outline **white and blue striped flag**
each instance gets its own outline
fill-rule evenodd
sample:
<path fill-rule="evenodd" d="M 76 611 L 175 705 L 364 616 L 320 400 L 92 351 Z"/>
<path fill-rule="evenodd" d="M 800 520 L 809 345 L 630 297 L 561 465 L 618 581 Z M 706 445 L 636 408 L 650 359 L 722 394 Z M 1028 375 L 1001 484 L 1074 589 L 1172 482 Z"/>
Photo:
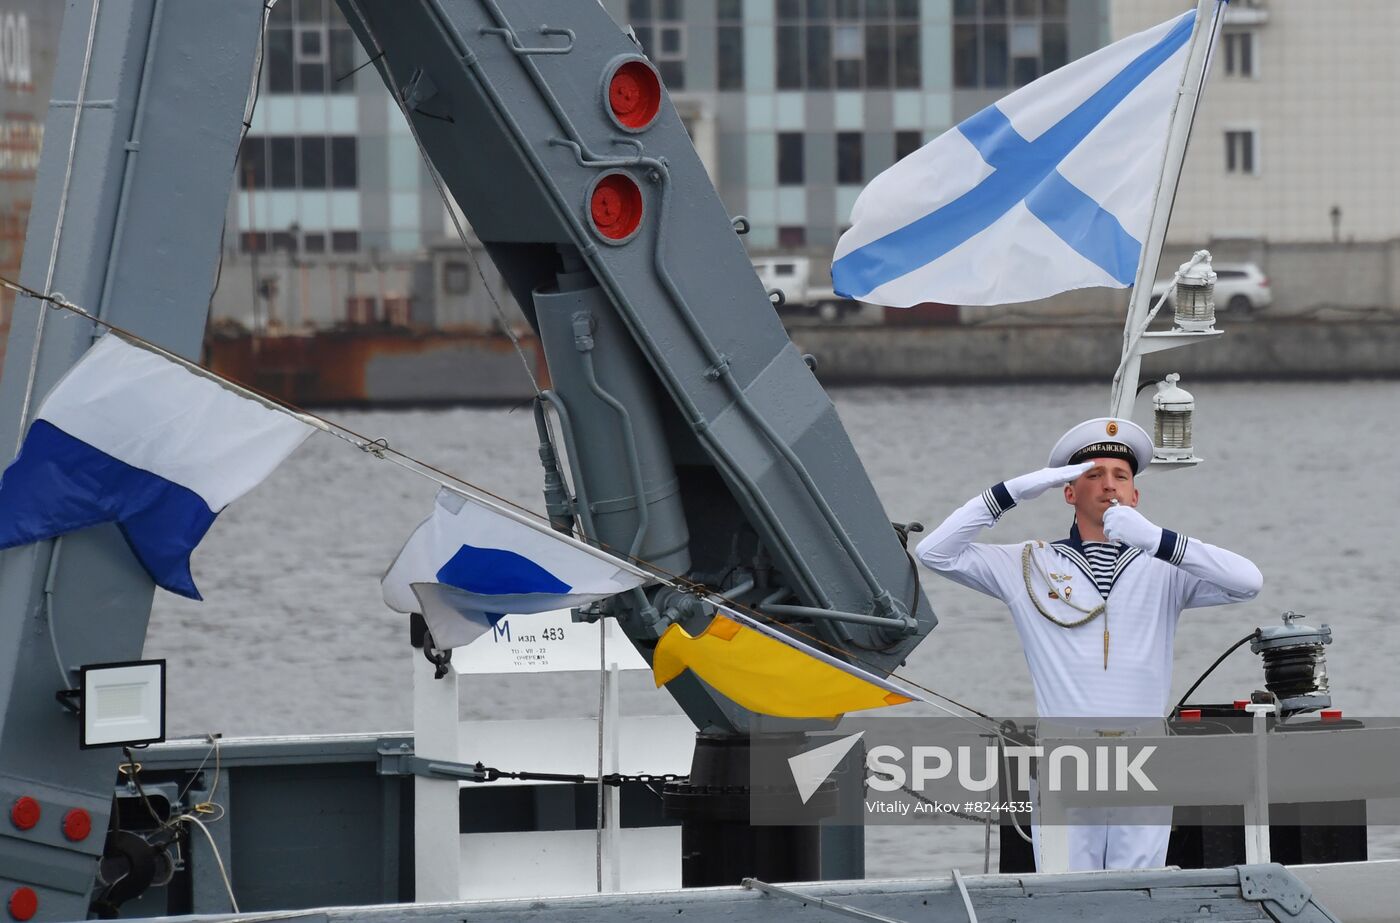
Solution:
<path fill-rule="evenodd" d="M 412 534 L 381 581 L 385 604 L 402 613 L 420 612 L 432 631 L 435 647 L 446 649 L 470 643 L 503 615 L 527 615 L 574 607 L 655 582 L 655 578 L 634 565 L 554 530 L 546 523 L 443 487 L 438 493 L 433 511 Z"/>
<path fill-rule="evenodd" d="M 190 556 L 221 510 L 258 484 L 315 430 L 303 419 L 254 400 L 110 332 L 89 349 L 45 397 L 16 457 L 0 478 L 0 549 L 34 542 L 104 523 L 116 523 L 136 557 L 157 585 L 179 595 L 200 600 L 190 569 Z"/>
<path fill-rule="evenodd" d="M 1071 289 L 1097 286 L 1126 287 L 1133 283 L 1164 161 L 1171 113 L 1185 68 L 1196 10 L 1121 40 L 1039 78 L 956 126 L 877 176 L 862 192 L 852 210 L 850 227 L 836 247 L 831 274 L 836 291 L 847 297 L 889 306 L 907 307 L 926 302 L 984 305 L 1029 301 Z"/>

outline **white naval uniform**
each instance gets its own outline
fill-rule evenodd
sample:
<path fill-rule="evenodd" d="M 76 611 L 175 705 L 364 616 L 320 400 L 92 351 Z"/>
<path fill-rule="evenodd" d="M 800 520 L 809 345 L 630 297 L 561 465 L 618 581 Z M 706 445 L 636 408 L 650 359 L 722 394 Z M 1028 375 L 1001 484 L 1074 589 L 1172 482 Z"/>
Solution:
<path fill-rule="evenodd" d="M 1027 543 L 997 545 L 976 543 L 972 540 L 1015 504 L 1003 483 L 964 504 L 916 546 L 921 563 L 961 584 L 1000 599 L 1008 606 L 1023 644 L 1040 718 L 1164 717 L 1168 709 L 1175 628 L 1182 609 L 1248 601 L 1262 588 L 1262 574 L 1247 558 L 1165 529 L 1155 554 L 1129 547 L 1119 556 L 1109 594 L 1106 614 L 1110 640 L 1106 669 L 1104 661 L 1105 615 L 1073 629 L 1054 624 L 1038 611 L 1027 590 L 1022 554 Z M 1069 538 L 1053 543 L 1032 543 L 1031 582 L 1042 606 L 1063 623 L 1081 620 L 1084 613 L 1049 595 L 1051 590 L 1069 588 L 1073 604 L 1087 611 L 1103 602 L 1074 528 Z M 1169 826 L 1071 827 L 1071 869 L 1147 867 L 1164 865 Z"/>

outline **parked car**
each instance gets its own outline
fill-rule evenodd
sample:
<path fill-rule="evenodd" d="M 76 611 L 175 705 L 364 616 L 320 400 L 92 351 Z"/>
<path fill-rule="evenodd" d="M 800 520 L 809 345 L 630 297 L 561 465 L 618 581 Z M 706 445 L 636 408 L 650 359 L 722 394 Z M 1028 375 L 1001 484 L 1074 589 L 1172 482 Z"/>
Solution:
<path fill-rule="evenodd" d="M 1259 266 L 1253 263 L 1216 263 L 1213 267 L 1217 277 L 1215 285 L 1214 298 L 1217 313 L 1228 313 L 1239 316 L 1246 315 L 1272 304 L 1273 298 L 1268 279 Z M 1164 309 L 1172 307 L 1175 291 L 1168 292 L 1173 281 L 1169 278 L 1155 282 L 1152 290 L 1154 303 L 1164 292 L 1168 293 Z"/>
<path fill-rule="evenodd" d="M 753 266 L 765 289 L 770 291 L 777 289 L 783 291 L 783 302 L 776 307 L 780 313 L 814 316 L 824 321 L 833 322 L 860 308 L 860 303 L 838 296 L 830 286 L 813 285 L 811 261 L 807 256 L 756 257 L 752 259 Z"/>

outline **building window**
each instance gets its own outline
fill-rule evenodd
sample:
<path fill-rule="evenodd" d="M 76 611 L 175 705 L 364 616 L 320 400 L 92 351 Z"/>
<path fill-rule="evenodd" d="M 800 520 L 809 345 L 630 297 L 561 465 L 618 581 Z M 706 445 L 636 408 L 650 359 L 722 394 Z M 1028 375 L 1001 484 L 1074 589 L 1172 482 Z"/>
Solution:
<path fill-rule="evenodd" d="M 274 189 L 291 189 L 297 186 L 297 167 L 296 138 L 288 136 L 273 136 L 268 139 L 269 149 L 269 186 Z"/>
<path fill-rule="evenodd" d="M 628 19 L 643 50 L 656 66 L 667 88 L 671 90 L 685 89 L 685 30 L 683 0 L 628 0 Z"/>
<path fill-rule="evenodd" d="M 266 232 L 254 231 L 242 231 L 239 236 L 241 251 L 245 253 L 262 253 L 268 251 L 268 236 Z"/>
<path fill-rule="evenodd" d="M 357 187 L 357 138 L 353 136 L 266 136 L 248 135 L 241 146 L 238 174 L 240 189 L 352 189 Z"/>
<path fill-rule="evenodd" d="M 744 88 L 744 46 L 742 20 L 742 0 L 719 0 L 717 10 L 717 85 L 720 90 L 739 90 Z"/>
<path fill-rule="evenodd" d="M 1225 135 L 1226 173 L 1234 174 L 1255 174 L 1257 170 L 1256 149 L 1256 133 L 1252 130 L 1226 130 Z"/>
<path fill-rule="evenodd" d="M 355 231 L 332 231 L 331 236 L 331 248 L 333 252 L 354 252 L 359 250 L 359 233 Z"/>
<path fill-rule="evenodd" d="M 778 245 L 780 249 L 791 251 L 801 249 L 806 246 L 806 229 L 802 226 L 778 226 Z"/>
<path fill-rule="evenodd" d="M 953 0 L 953 80 L 956 88 L 1001 88 L 1024 85 L 1068 62 L 1067 0 Z"/>
<path fill-rule="evenodd" d="M 299 139 L 301 171 L 300 178 L 300 187 L 307 189 L 324 189 L 327 184 L 327 152 L 326 137 L 305 137 Z"/>
<path fill-rule="evenodd" d="M 261 136 L 246 136 L 241 144 L 237 174 L 240 187 L 246 189 L 267 188 L 267 151 L 266 138 Z"/>
<path fill-rule="evenodd" d="M 1250 77 L 1256 76 L 1254 61 L 1254 33 L 1247 31 L 1226 31 L 1222 37 L 1225 72 L 1227 76 Z"/>
<path fill-rule="evenodd" d="M 895 160 L 900 160 L 919 149 L 923 143 L 922 133 L 918 131 L 897 131 L 895 135 Z"/>
<path fill-rule="evenodd" d="M 352 189 L 358 187 L 357 152 L 357 138 L 353 136 L 335 136 L 330 139 L 331 173 L 331 188 L 342 189 Z"/>
<path fill-rule="evenodd" d="M 443 288 L 446 293 L 456 295 L 465 294 L 471 289 L 471 271 L 467 263 L 455 261 L 450 261 L 443 264 Z"/>
<path fill-rule="evenodd" d="M 354 93 L 354 78 L 356 39 L 336 4 L 330 0 L 283 0 L 272 7 L 266 32 L 264 66 L 266 91 L 272 93 Z"/>
<path fill-rule="evenodd" d="M 863 168 L 863 135 L 857 132 L 839 132 L 836 136 L 837 183 L 843 185 L 859 184 L 864 181 Z"/>
<path fill-rule="evenodd" d="M 795 132 L 784 132 L 777 135 L 777 177 L 779 185 L 802 185 L 805 181 L 804 134 Z"/>
<path fill-rule="evenodd" d="M 921 85 L 919 0 L 777 0 L 776 77 L 779 89 L 860 89 L 917 88 Z"/>

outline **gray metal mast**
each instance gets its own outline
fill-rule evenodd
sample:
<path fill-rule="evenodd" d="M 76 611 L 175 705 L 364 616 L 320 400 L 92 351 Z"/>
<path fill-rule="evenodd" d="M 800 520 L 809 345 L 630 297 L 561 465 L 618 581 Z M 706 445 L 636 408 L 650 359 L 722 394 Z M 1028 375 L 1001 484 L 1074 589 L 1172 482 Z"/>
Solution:
<path fill-rule="evenodd" d="M 69 0 L 20 279 L 33 289 L 61 292 L 71 301 L 189 358 L 199 356 L 243 114 L 253 72 L 262 4 L 221 0 Z M 55 701 L 55 693 L 75 685 L 77 665 L 140 658 L 154 587 L 114 526 L 100 526 L 53 541 L 0 553 L 0 803 L 6 810 L 23 796 L 40 806 L 38 823 L 27 829 L 0 822 L 0 896 L 26 886 L 38 896 L 37 920 L 83 919 L 108 823 L 117 756 L 110 750 L 79 750 L 77 720 Z M 98 334 L 92 323 L 21 298 L 17 304 L 0 391 L 0 444 L 10 456 L 40 400 Z M 74 810 L 88 812 L 92 832 L 78 840 L 65 835 L 63 820 Z M 176 690 L 190 678 L 170 677 Z"/>

